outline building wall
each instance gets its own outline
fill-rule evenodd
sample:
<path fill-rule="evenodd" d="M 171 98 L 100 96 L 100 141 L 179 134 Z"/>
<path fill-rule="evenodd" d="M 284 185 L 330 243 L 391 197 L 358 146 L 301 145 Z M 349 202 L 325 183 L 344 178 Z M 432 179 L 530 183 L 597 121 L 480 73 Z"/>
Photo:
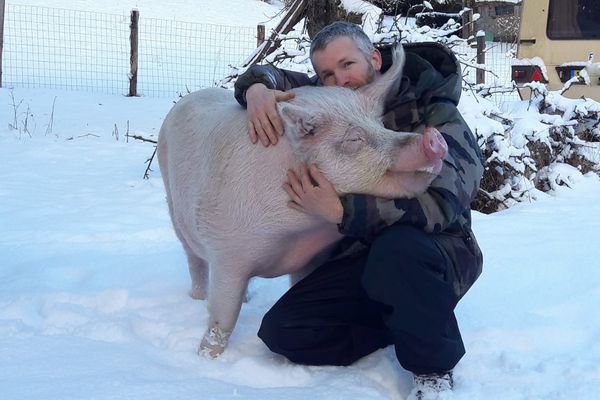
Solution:
<path fill-rule="evenodd" d="M 476 29 L 492 33 L 495 41 L 501 41 L 510 42 L 515 41 L 518 36 L 519 21 L 521 4 L 516 4 L 512 2 L 495 1 L 495 2 L 478 3 L 475 12 L 480 14 L 480 18 L 477 22 Z"/>

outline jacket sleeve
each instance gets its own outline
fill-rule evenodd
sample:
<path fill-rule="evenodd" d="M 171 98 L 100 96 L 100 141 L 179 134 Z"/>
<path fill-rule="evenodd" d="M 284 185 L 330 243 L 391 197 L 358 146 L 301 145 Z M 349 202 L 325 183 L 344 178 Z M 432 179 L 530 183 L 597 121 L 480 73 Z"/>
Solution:
<path fill-rule="evenodd" d="M 339 228 L 342 234 L 361 238 L 369 241 L 382 229 L 397 222 L 409 224 L 422 228 L 427 232 L 438 232 L 445 231 L 459 220 L 461 215 L 470 209 L 470 204 L 477 194 L 483 170 L 483 164 L 479 147 L 472 133 L 460 115 L 449 122 L 436 126 L 447 142 L 449 150 L 440 173 L 431 184 L 427 191 L 413 199 L 383 199 L 367 195 L 351 194 L 342 197 L 344 216 Z"/>
<path fill-rule="evenodd" d="M 270 65 L 253 65 L 246 70 L 243 74 L 239 76 L 234 85 L 234 95 L 239 104 L 245 107 L 247 106 L 246 99 L 246 92 L 249 87 L 256 83 L 263 83 L 267 88 L 285 91 L 300 86 L 312 85 L 316 82 L 307 75 L 299 72 L 280 69 Z"/>

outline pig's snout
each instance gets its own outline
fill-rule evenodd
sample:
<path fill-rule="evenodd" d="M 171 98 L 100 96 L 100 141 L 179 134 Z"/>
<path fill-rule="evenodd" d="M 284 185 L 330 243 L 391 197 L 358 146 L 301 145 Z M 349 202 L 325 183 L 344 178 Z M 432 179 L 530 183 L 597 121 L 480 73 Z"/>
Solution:
<path fill-rule="evenodd" d="M 423 150 L 426 156 L 432 161 L 442 160 L 446 156 L 448 152 L 448 146 L 445 140 L 441 134 L 437 129 L 433 128 L 427 128 L 423 134 L 423 138 L 422 142 L 423 146 Z"/>
<path fill-rule="evenodd" d="M 406 142 L 398 147 L 395 153 L 394 160 L 391 170 L 393 172 L 414 172 L 418 171 L 427 172 L 436 175 L 440 172 L 442 165 L 442 161 L 448 152 L 448 146 L 442 135 L 434 128 L 426 128 L 422 135 L 419 135 L 415 138 L 406 146 Z"/>

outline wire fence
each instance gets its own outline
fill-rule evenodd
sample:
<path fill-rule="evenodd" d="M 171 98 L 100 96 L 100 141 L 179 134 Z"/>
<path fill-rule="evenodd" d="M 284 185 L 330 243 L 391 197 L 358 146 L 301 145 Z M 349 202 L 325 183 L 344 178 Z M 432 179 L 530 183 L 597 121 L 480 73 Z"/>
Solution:
<path fill-rule="evenodd" d="M 128 94 L 131 68 L 130 57 L 131 16 L 33 6 L 7 4 L 5 12 L 4 45 L 2 85 L 8 87 L 49 88 L 90 91 L 111 94 Z M 140 13 L 138 25 L 137 93 L 144 96 L 165 97 L 180 95 L 205 87 L 210 87 L 229 74 L 231 65 L 240 65 L 256 48 L 257 28 L 225 26 L 146 18 Z M 495 86 L 510 85 L 510 61 L 514 52 L 514 45 L 509 43 L 486 42 L 485 82 Z M 470 60 L 476 65 L 476 49 L 467 45 L 453 48 L 460 58 Z M 514 92 L 491 96 L 496 103 L 519 98 Z M 468 81 L 475 81 L 475 69 L 464 65 Z"/>
<path fill-rule="evenodd" d="M 492 94 L 489 99 L 497 104 L 501 104 L 502 102 L 519 100 L 517 89 L 509 90 L 512 86 L 511 67 L 512 61 L 516 53 L 516 43 L 498 42 L 486 41 L 483 52 L 485 57 L 484 74 L 484 85 L 497 88 L 506 87 L 507 92 Z M 477 49 L 470 45 L 466 44 L 452 48 L 459 58 L 464 61 L 463 69 L 466 81 L 470 83 L 476 83 Z"/>
<path fill-rule="evenodd" d="M 130 16 L 33 6 L 6 4 L 5 16 L 2 84 L 6 87 L 27 87 L 81 90 L 114 94 L 128 94 L 130 74 Z M 246 27 L 235 27 L 145 18 L 140 14 L 139 33 L 137 92 L 142 95 L 158 97 L 182 94 L 204 87 L 209 87 L 229 73 L 231 65 L 239 65 L 256 48 L 256 28 Z"/>
<path fill-rule="evenodd" d="M 155 19 L 140 19 L 140 32 L 149 32 L 150 40 L 140 43 L 139 70 L 138 79 L 140 83 L 138 87 L 141 93 L 159 96 L 168 88 L 175 89 L 180 92 L 192 91 L 204 87 L 215 86 L 215 82 L 228 75 L 232 65 L 239 65 L 256 49 L 256 28 L 236 27 L 170 21 Z"/>
<path fill-rule="evenodd" d="M 127 18 L 122 16 L 70 10 L 6 4 L 5 16 L 3 62 L 3 86 L 55 88 L 96 91 L 110 93 L 126 93 L 128 82 L 129 58 L 128 40 L 129 31 Z"/>

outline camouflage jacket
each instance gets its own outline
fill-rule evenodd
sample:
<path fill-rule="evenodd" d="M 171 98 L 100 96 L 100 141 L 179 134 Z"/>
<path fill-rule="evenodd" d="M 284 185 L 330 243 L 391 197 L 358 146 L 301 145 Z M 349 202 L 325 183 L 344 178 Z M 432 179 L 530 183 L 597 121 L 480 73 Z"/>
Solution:
<path fill-rule="evenodd" d="M 397 95 L 388 97 L 383 124 L 389 129 L 400 131 L 422 131 L 427 126 L 434 126 L 441 132 L 448 144 L 449 150 L 441 171 L 425 193 L 413 199 L 384 199 L 362 194 L 348 194 L 341 198 L 344 210 L 343 220 L 338 229 L 344 235 L 359 238 L 366 244 L 384 228 L 395 223 L 405 223 L 419 227 L 428 232 L 462 237 L 471 241 L 472 250 L 480 254 L 471 231 L 470 203 L 476 196 L 483 171 L 483 164 L 480 151 L 475 138 L 458 111 L 457 106 L 461 93 L 462 75 L 456 57 L 442 45 L 434 43 L 405 44 L 406 62 Z M 277 69 L 271 66 L 256 65 L 248 69 L 235 83 L 235 98 L 245 107 L 245 90 L 254 83 L 262 83 L 272 89 L 286 90 L 303 85 L 320 85 L 317 77 L 310 78 L 305 74 Z M 391 64 L 391 48 L 381 50 L 383 61 L 383 73 Z"/>

